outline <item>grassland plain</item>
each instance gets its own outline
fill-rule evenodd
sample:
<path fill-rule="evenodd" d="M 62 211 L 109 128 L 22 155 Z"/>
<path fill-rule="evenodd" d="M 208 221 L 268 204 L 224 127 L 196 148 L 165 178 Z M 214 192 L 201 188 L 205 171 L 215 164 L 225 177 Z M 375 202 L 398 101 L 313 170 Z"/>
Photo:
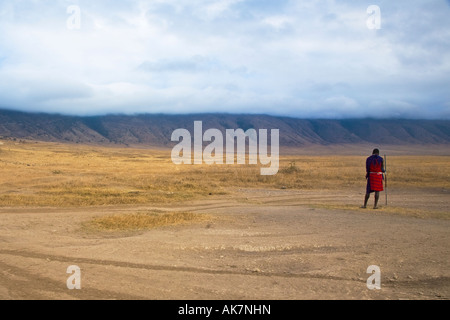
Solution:
<path fill-rule="evenodd" d="M 274 176 L 261 176 L 259 166 L 219 165 L 174 165 L 170 159 L 170 150 L 113 147 L 3 140 L 0 148 L 0 299 L 354 299 L 450 299 L 449 232 L 450 153 L 447 146 L 441 146 L 429 155 L 420 155 L 416 147 L 388 147 L 389 206 L 381 197 L 382 210 L 360 209 L 365 189 L 365 159 L 371 150 L 370 146 L 327 147 L 281 152 L 280 172 Z M 66 288 L 67 266 L 79 264 L 83 273 L 83 290 L 71 291 Z M 380 265 L 382 272 L 382 290 L 370 291 L 365 286 L 367 266 Z"/>
<path fill-rule="evenodd" d="M 342 190 L 363 190 L 365 185 L 365 153 L 358 155 L 281 155 L 279 174 L 272 176 L 262 176 L 257 165 L 174 165 L 170 158 L 170 150 L 126 148 L 117 148 L 71 144 L 33 143 L 4 142 L 0 149 L 0 206 L 26 206 L 79 207 L 97 205 L 150 204 L 199 199 L 232 193 L 238 188 L 262 188 L 312 190 L 327 190 L 331 192 Z M 395 189 L 450 189 L 450 155 L 431 156 L 410 155 L 406 156 L 389 156 L 388 176 L 389 187 Z"/>

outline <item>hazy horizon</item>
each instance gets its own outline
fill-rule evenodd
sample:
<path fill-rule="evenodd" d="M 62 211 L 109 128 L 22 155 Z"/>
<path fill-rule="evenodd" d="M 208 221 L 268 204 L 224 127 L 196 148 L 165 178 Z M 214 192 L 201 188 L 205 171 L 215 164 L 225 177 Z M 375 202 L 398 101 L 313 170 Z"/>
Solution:
<path fill-rule="evenodd" d="M 448 88 L 450 77 L 450 1 L 433 0 L 357 2 L 332 0 L 307 3 L 291 0 L 272 1 L 268 0 L 160 0 L 152 1 L 130 0 L 112 3 L 104 0 L 85 2 L 81 0 L 33 1 L 7 1 L 0 2 L 0 109 L 44 113 L 85 116 L 155 114 L 177 115 L 214 113 L 267 115 L 309 119 L 450 119 L 450 92 Z"/>
<path fill-rule="evenodd" d="M 52 112 L 40 111 L 11 109 L 5 108 L 0 108 L 0 112 L 15 112 L 23 114 L 36 115 L 61 116 L 62 117 L 87 118 L 116 116 L 119 117 L 128 117 L 151 116 L 167 116 L 172 117 L 195 116 L 221 115 L 234 116 L 247 116 L 264 117 L 285 118 L 289 118 L 301 120 L 327 120 L 340 121 L 363 120 L 386 121 L 403 121 L 401 120 L 410 121 L 450 121 L 450 119 L 435 119 L 419 118 L 397 117 L 391 117 L 379 118 L 367 116 L 368 117 L 343 117 L 339 118 L 315 117 L 306 117 L 291 115 L 281 115 L 265 113 L 223 112 L 200 112 L 178 113 L 168 113 L 160 112 L 156 113 L 144 112 L 128 113 L 116 112 L 82 115 L 58 112 L 56 111 Z"/>

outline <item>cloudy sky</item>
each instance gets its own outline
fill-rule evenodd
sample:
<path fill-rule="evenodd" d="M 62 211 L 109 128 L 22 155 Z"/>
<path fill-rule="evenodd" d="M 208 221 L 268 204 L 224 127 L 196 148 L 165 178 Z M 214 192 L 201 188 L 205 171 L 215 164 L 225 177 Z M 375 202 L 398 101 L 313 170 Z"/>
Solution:
<path fill-rule="evenodd" d="M 0 108 L 7 109 L 86 115 L 113 113 L 184 113 L 205 112 L 260 113 L 308 118 L 398 117 L 405 118 L 450 119 L 450 0 L 371 0 L 367 1 L 337 0 L 304 1 L 296 0 L 154 0 L 146 1 L 68 0 L 0 0 Z M 378 5 L 380 12 L 368 10 L 370 5 Z"/>

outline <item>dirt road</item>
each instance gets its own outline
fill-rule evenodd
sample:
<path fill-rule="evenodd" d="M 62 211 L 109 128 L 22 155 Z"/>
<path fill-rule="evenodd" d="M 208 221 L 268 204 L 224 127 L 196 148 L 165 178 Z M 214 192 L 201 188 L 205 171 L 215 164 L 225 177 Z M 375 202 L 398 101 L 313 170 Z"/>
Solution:
<path fill-rule="evenodd" d="M 450 299 L 450 219 L 427 219 L 387 214 L 382 210 L 345 210 L 321 208 L 311 204 L 339 201 L 360 206 L 361 195 L 349 193 L 338 196 L 324 192 L 281 190 L 239 190 L 235 197 L 223 196 L 206 200 L 156 208 L 162 210 L 185 210 L 212 215 L 213 220 L 190 225 L 173 226 L 132 233 L 88 233 L 81 228 L 81 223 L 101 215 L 151 209 L 144 206 L 103 207 L 70 209 L 20 208 L 0 208 L 0 299 L 261 299 L 293 300 L 308 299 Z M 413 206 L 437 206 L 442 212 L 449 209 L 448 193 L 392 195 L 393 201 L 409 203 Z M 65 284 L 69 276 L 66 272 L 69 265 L 78 265 L 81 269 L 81 290 L 69 290 Z M 366 281 L 370 275 L 365 272 L 371 264 L 381 268 L 381 290 L 368 290 Z"/>

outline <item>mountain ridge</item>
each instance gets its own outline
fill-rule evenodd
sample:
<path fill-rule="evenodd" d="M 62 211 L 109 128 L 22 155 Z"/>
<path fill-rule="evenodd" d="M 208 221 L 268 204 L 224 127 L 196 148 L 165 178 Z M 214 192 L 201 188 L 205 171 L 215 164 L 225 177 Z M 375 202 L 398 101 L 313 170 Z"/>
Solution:
<path fill-rule="evenodd" d="M 203 121 L 203 129 L 216 128 L 223 132 L 227 129 L 280 129 L 280 146 L 297 147 L 316 144 L 322 145 L 366 143 L 399 145 L 406 144 L 450 144 L 450 120 L 371 119 L 304 119 L 281 116 L 242 114 L 229 114 L 209 113 L 177 115 L 161 114 L 150 114 L 128 115 L 113 114 L 100 116 L 72 116 L 56 114 L 38 113 L 30 113 L 18 111 L 0 110 L 0 137 L 55 142 L 136 145 L 145 145 L 159 147 L 165 147 L 172 146 L 171 135 L 175 129 L 184 128 L 193 133 L 194 120 Z"/>

